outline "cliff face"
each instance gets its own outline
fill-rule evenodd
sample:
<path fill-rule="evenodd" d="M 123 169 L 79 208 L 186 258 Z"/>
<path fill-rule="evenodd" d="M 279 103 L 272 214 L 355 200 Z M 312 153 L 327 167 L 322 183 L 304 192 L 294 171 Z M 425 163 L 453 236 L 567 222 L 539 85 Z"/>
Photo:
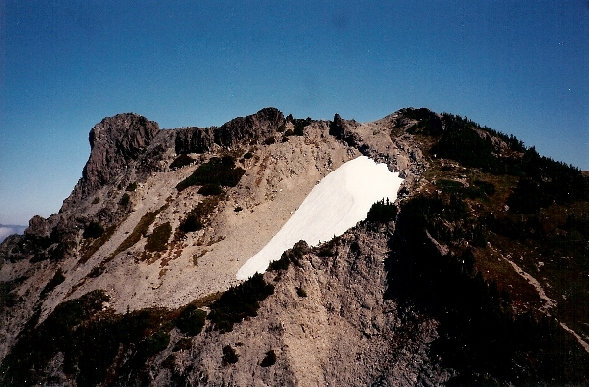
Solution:
<path fill-rule="evenodd" d="M 439 115 L 426 109 L 404 109 L 375 122 L 359 123 L 336 114 L 332 122 L 295 119 L 271 107 L 214 128 L 159 129 L 157 124 L 133 113 L 103 119 L 90 132 L 91 153 L 80 180 L 58 215 L 32 218 L 24 236 L 9 237 L 0 247 L 0 380 L 9 386 L 33 383 L 83 385 L 303 385 L 334 384 L 338 385 L 541 384 L 586 384 L 589 380 L 588 359 L 589 283 L 586 270 L 588 195 L 587 178 L 576 170 L 542 157 L 515 139 L 450 114 Z M 395 203 L 376 203 L 366 220 L 339 237 L 312 248 L 299 243 L 265 273 L 242 283 L 235 276 L 240 267 L 275 235 L 322 177 L 362 154 L 397 171 L 405 179 Z"/>
<path fill-rule="evenodd" d="M 260 143 L 277 132 L 280 127 L 285 125 L 284 115 L 278 109 L 272 108 L 265 108 L 250 116 L 236 118 L 218 128 L 186 128 L 177 130 L 175 141 L 175 150 L 177 154 L 190 153 L 202 153 L 211 150 L 214 144 L 223 147 L 230 148 L 250 143 Z"/>
<path fill-rule="evenodd" d="M 146 149 L 159 130 L 158 124 L 136 114 L 128 113 L 104 119 L 90 131 L 89 138 L 91 149 L 90 157 L 84 169 L 81 184 L 81 190 L 86 195 L 90 194 L 111 181 L 113 177 L 117 175 L 135 161 L 137 161 L 139 157 Z"/>

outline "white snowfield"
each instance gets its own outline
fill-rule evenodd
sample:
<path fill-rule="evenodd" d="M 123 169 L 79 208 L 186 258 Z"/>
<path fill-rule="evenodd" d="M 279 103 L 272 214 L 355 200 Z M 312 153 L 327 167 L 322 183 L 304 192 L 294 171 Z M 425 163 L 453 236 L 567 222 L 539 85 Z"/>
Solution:
<path fill-rule="evenodd" d="M 244 280 L 256 273 L 263 273 L 271 262 L 280 258 L 283 252 L 287 250 L 300 240 L 304 240 L 311 246 L 316 246 L 322 241 L 329 241 L 335 236 L 339 236 L 365 218 L 373 203 L 383 199 L 395 200 L 400 186 L 403 181 L 397 172 L 390 172 L 385 164 L 378 164 L 366 156 L 361 156 L 355 159 L 345 163 L 341 167 L 325 176 L 311 191 L 300 206 L 280 230 L 260 252 L 248 259 L 236 274 L 237 279 Z"/>

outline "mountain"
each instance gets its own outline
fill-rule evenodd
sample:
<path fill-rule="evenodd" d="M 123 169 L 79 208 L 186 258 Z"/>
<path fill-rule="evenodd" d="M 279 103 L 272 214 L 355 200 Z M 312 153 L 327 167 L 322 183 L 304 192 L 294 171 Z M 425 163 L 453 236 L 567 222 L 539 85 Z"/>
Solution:
<path fill-rule="evenodd" d="M 24 235 L 11 237 L 0 245 L 0 380 L 2 385 L 322 385 L 588 385 L 589 381 L 589 178 L 573 167 L 544 157 L 514 138 L 455 115 L 411 108 L 403 109 L 372 123 L 359 123 L 336 114 L 330 122 L 295 118 L 270 107 L 249 116 L 236 118 L 219 127 L 160 129 L 158 124 L 131 112 L 106 118 L 90 130 L 91 153 L 81 178 L 57 215 L 32 217 Z"/>
<path fill-rule="evenodd" d="M 1 242 L 9 236 L 15 234 L 22 234 L 26 228 L 26 226 L 14 225 L 6 225 L 0 224 L 0 242 Z"/>

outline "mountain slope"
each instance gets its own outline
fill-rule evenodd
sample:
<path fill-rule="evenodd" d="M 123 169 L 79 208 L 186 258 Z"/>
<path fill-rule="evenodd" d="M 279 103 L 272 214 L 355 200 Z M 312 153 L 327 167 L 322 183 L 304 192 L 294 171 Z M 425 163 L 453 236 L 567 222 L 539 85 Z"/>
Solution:
<path fill-rule="evenodd" d="M 272 385 L 325 383 L 363 385 L 377 383 L 393 385 L 482 384 L 587 384 L 588 340 L 588 179 L 575 169 L 545 158 L 515 139 L 453 115 L 434 113 L 426 109 L 404 109 L 375 122 L 362 124 L 335 116 L 331 122 L 296 119 L 269 107 L 216 128 L 159 129 L 157 124 L 131 113 L 103 119 L 90 133 L 92 152 L 81 179 L 59 213 L 47 219 L 34 216 L 24 236 L 11 238 L 0 246 L 2 293 L 0 333 L 3 383 L 114 384 Z M 323 177 L 361 154 L 386 165 L 404 179 L 396 203 L 377 202 L 368 213 L 368 219 L 341 236 L 312 249 L 302 243 L 270 265 L 270 272 L 243 282 L 235 278 L 240 267 L 272 239 Z"/>

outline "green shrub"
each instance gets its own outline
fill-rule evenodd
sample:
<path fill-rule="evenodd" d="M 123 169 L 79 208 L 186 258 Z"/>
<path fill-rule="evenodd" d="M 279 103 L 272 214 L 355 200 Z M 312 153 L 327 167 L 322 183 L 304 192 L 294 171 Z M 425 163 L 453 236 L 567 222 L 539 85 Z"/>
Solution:
<path fill-rule="evenodd" d="M 243 157 L 246 161 L 247 160 L 252 158 L 254 154 L 250 151 L 249 151 L 245 153 Z"/>
<path fill-rule="evenodd" d="M 270 271 L 279 271 L 288 269 L 291 262 L 298 266 L 300 265 L 300 261 L 304 255 L 309 251 L 309 247 L 305 241 L 301 240 L 294 245 L 293 248 L 288 250 L 283 253 L 280 259 L 270 262 L 268 269 Z"/>
<path fill-rule="evenodd" d="M 93 254 L 97 252 L 100 247 L 114 234 L 116 228 L 114 225 L 109 227 L 103 232 L 99 238 L 93 240 L 92 243 L 86 245 L 82 245 L 82 248 L 80 252 L 81 256 L 79 263 L 82 264 L 88 261 L 88 260 Z"/>
<path fill-rule="evenodd" d="M 280 271 L 288 269 L 288 268 L 290 264 L 290 256 L 286 253 L 288 252 L 284 252 L 281 256 L 281 258 L 270 262 L 268 268 L 269 271 Z"/>
<path fill-rule="evenodd" d="M 208 218 L 213 212 L 216 208 L 220 200 L 219 196 L 215 196 L 211 197 L 207 197 L 197 204 L 197 206 L 189 212 L 185 219 L 182 220 L 179 227 L 179 230 L 184 233 L 193 232 L 200 230 L 205 227 Z"/>
<path fill-rule="evenodd" d="M 455 199 L 447 203 L 441 199 L 419 196 L 407 201 L 402 205 L 395 232 L 390 241 L 391 251 L 388 261 L 388 285 L 387 296 L 399 301 L 400 305 L 408 305 L 436 318 L 439 322 L 438 331 L 441 335 L 431 344 L 431 352 L 440 358 L 444 366 L 455 369 L 463 379 L 451 380 L 454 384 L 467 385 L 491 384 L 500 385 L 516 380 L 527 385 L 539 385 L 548 380 L 558 385 L 574 384 L 583 379 L 573 379 L 586 373 L 586 360 L 580 362 L 579 357 L 588 358 L 582 349 L 577 350 L 567 343 L 575 340 L 558 326 L 557 321 L 548 319 L 539 320 L 531 316 L 514 315 L 512 304 L 507 293 L 499 291 L 496 283 L 486 280 L 476 269 L 474 252 L 481 251 L 477 249 L 442 255 L 431 239 L 431 235 L 440 233 L 440 225 L 457 220 L 453 225 L 460 225 L 465 219 L 459 200 Z M 484 227 L 474 224 L 472 244 L 485 244 L 477 234 L 484 234 Z M 568 368 L 573 363 L 578 365 L 583 364 L 584 371 Z M 513 367 L 514 362 L 521 365 L 517 368 Z M 516 226 L 517 231 L 523 227 Z M 513 216 L 518 219 L 525 217 Z"/>
<path fill-rule="evenodd" d="M 445 179 L 438 179 L 435 184 L 441 191 L 448 193 L 456 193 L 461 192 L 464 190 L 464 186 L 461 182 L 453 180 Z"/>
<path fill-rule="evenodd" d="M 234 349 L 229 345 L 225 345 L 223 348 L 223 354 L 222 359 L 224 364 L 232 364 L 237 363 L 239 357 Z"/>
<path fill-rule="evenodd" d="M 307 119 L 293 119 L 292 122 L 294 126 L 294 130 L 291 135 L 302 136 L 304 133 L 304 128 L 311 124 L 313 120 L 309 117 L 305 118 Z M 284 134 L 289 136 L 288 131 Z"/>
<path fill-rule="evenodd" d="M 264 144 L 269 145 L 274 144 L 276 141 L 277 140 L 273 137 L 269 137 L 264 140 Z"/>
<path fill-rule="evenodd" d="M 507 203 L 513 212 L 520 213 L 537 213 L 540 208 L 545 208 L 553 203 L 566 204 L 578 200 L 589 200 L 589 178 L 585 177 L 578 169 L 539 155 L 533 147 L 526 151 L 522 159 L 522 175 L 513 193 L 509 196 Z"/>
<path fill-rule="evenodd" d="M 126 189 L 127 192 L 132 192 L 136 191 L 136 190 L 138 186 L 136 182 L 133 182 L 127 185 Z"/>
<path fill-rule="evenodd" d="M 237 212 L 235 213 L 243 211 L 243 208 L 241 206 L 237 206 L 234 210 L 234 212 Z"/>
<path fill-rule="evenodd" d="M 193 304 L 190 304 L 184 308 L 178 317 L 175 321 L 175 324 L 181 332 L 190 336 L 194 336 L 200 333 L 204 326 L 207 313 L 203 310 L 199 309 Z"/>
<path fill-rule="evenodd" d="M 181 338 L 174 346 L 172 350 L 174 352 L 180 351 L 183 350 L 188 350 L 192 348 L 192 339 L 190 338 Z"/>
<path fill-rule="evenodd" d="M 170 169 L 174 170 L 177 169 L 187 166 L 195 162 L 195 160 L 189 156 L 185 154 L 182 154 L 175 158 L 175 159 L 170 165 Z"/>
<path fill-rule="evenodd" d="M 123 314 L 115 314 L 110 310 L 103 311 L 103 302 L 108 301 L 108 296 L 102 291 L 95 291 L 85 295 L 78 299 L 63 302 L 56 307 L 42 323 L 36 324 L 38 313 L 27 325 L 0 367 L 0 385 L 20 385 L 43 384 L 44 371 L 51 359 L 59 352 L 63 354 L 63 370 L 78 386 L 143 384 L 137 382 L 149 359 L 167 348 L 170 342 L 169 330 L 173 327 L 169 322 L 176 312 L 160 308 L 150 308 Z"/>
<path fill-rule="evenodd" d="M 414 134 L 421 133 L 427 135 L 431 135 L 436 136 L 442 133 L 443 129 L 442 121 L 436 113 L 432 112 L 428 109 L 424 108 L 415 109 L 411 108 L 407 108 L 402 111 L 403 115 L 407 118 L 420 121 L 409 129 L 408 132 Z"/>
<path fill-rule="evenodd" d="M 119 205 L 126 207 L 130 202 L 130 197 L 128 193 L 124 193 L 121 198 L 119 202 Z"/>
<path fill-rule="evenodd" d="M 164 206 L 154 212 L 148 212 L 144 215 L 142 217 L 131 233 L 117 248 L 110 256 L 112 258 L 121 252 L 126 250 L 135 245 L 141 238 L 141 237 L 146 235 L 149 227 L 153 222 L 158 214 L 168 206 Z"/>
<path fill-rule="evenodd" d="M 54 288 L 65 281 L 65 277 L 61 268 L 59 268 L 56 272 L 52 278 L 47 284 L 43 290 L 42 289 L 41 296 L 42 298 L 47 294 L 51 292 Z"/>
<path fill-rule="evenodd" d="M 302 298 L 306 298 L 307 296 L 307 294 L 305 290 L 301 287 L 296 287 L 296 291 L 297 295 L 298 296 Z"/>
<path fill-rule="evenodd" d="M 383 199 L 373 204 L 370 209 L 367 215 L 367 221 L 380 222 L 385 223 L 394 220 L 397 214 L 397 208 L 387 197 L 386 201 Z"/>
<path fill-rule="evenodd" d="M 170 340 L 170 334 L 162 330 L 160 330 L 149 336 L 140 342 L 137 347 L 137 352 L 136 356 L 142 360 L 144 360 L 140 363 L 145 363 L 145 360 L 166 349 L 169 344 Z"/>
<path fill-rule="evenodd" d="M 246 281 L 236 287 L 232 287 L 222 294 L 223 295 L 210 306 L 211 311 L 207 318 L 213 322 L 214 329 L 222 331 L 222 333 L 232 331 L 234 324 L 239 322 L 248 317 L 253 317 L 257 316 L 257 311 L 260 305 L 259 302 L 265 299 L 274 292 L 274 286 L 265 282 L 263 278 L 262 274 L 256 273 Z"/>
<path fill-rule="evenodd" d="M 147 241 L 145 248 L 146 250 L 151 252 L 164 251 L 167 249 L 167 244 L 169 239 L 171 235 L 172 228 L 169 221 L 154 228 L 152 234 L 148 236 Z"/>
<path fill-rule="evenodd" d="M 10 307 L 15 305 L 17 301 L 17 296 L 14 291 L 27 277 L 20 277 L 11 281 L 0 282 L 0 313 L 2 313 L 4 307 Z"/>
<path fill-rule="evenodd" d="M 104 232 L 104 228 L 98 222 L 94 221 L 91 221 L 85 228 L 83 233 L 83 237 L 86 238 L 94 238 L 92 239 L 99 238 Z"/>
<path fill-rule="evenodd" d="M 97 198 L 96 196 L 92 202 L 93 205 L 94 203 L 94 205 L 99 203 L 100 201 L 100 199 L 97 195 Z"/>
<path fill-rule="evenodd" d="M 337 253 L 337 246 L 339 242 L 340 238 L 335 236 L 331 240 L 322 244 L 316 248 L 315 249 L 316 254 L 320 257 L 332 257 L 336 255 Z"/>
<path fill-rule="evenodd" d="M 264 359 L 261 361 L 260 366 L 263 367 L 268 367 L 274 365 L 276 362 L 277 358 L 275 353 L 274 350 L 269 350 L 271 351 L 266 352 Z"/>
<path fill-rule="evenodd" d="M 227 187 L 235 187 L 245 172 L 245 170 L 235 166 L 235 162 L 233 158 L 229 156 L 222 157 L 224 158 L 213 157 L 207 162 L 201 165 L 188 177 L 176 185 L 176 188 L 181 191 L 191 186 L 196 185 L 214 184 Z"/>
<path fill-rule="evenodd" d="M 200 194 L 204 196 L 210 196 L 219 195 L 224 193 L 224 191 L 220 185 L 216 184 L 205 184 L 197 191 L 199 195 Z"/>
<path fill-rule="evenodd" d="M 187 217 L 182 221 L 179 227 L 180 230 L 185 233 L 192 232 L 194 232 L 200 230 L 204 227 L 203 223 L 197 215 L 190 213 L 189 213 Z"/>
<path fill-rule="evenodd" d="M 27 325 L 10 351 L 4 359 L 0 368 L 0 382 L 4 385 L 27 385 L 39 383 L 38 375 L 30 370 L 44 368 L 55 354 L 59 352 L 70 352 L 74 340 L 74 328 L 101 310 L 103 302 L 109 300 L 103 291 L 93 291 L 77 299 L 63 302 L 55 307 L 53 311 L 39 326 L 34 323 Z"/>
<path fill-rule="evenodd" d="M 161 367 L 165 369 L 172 370 L 176 367 L 175 366 L 176 359 L 174 354 L 171 354 L 162 361 L 161 366 Z"/>

